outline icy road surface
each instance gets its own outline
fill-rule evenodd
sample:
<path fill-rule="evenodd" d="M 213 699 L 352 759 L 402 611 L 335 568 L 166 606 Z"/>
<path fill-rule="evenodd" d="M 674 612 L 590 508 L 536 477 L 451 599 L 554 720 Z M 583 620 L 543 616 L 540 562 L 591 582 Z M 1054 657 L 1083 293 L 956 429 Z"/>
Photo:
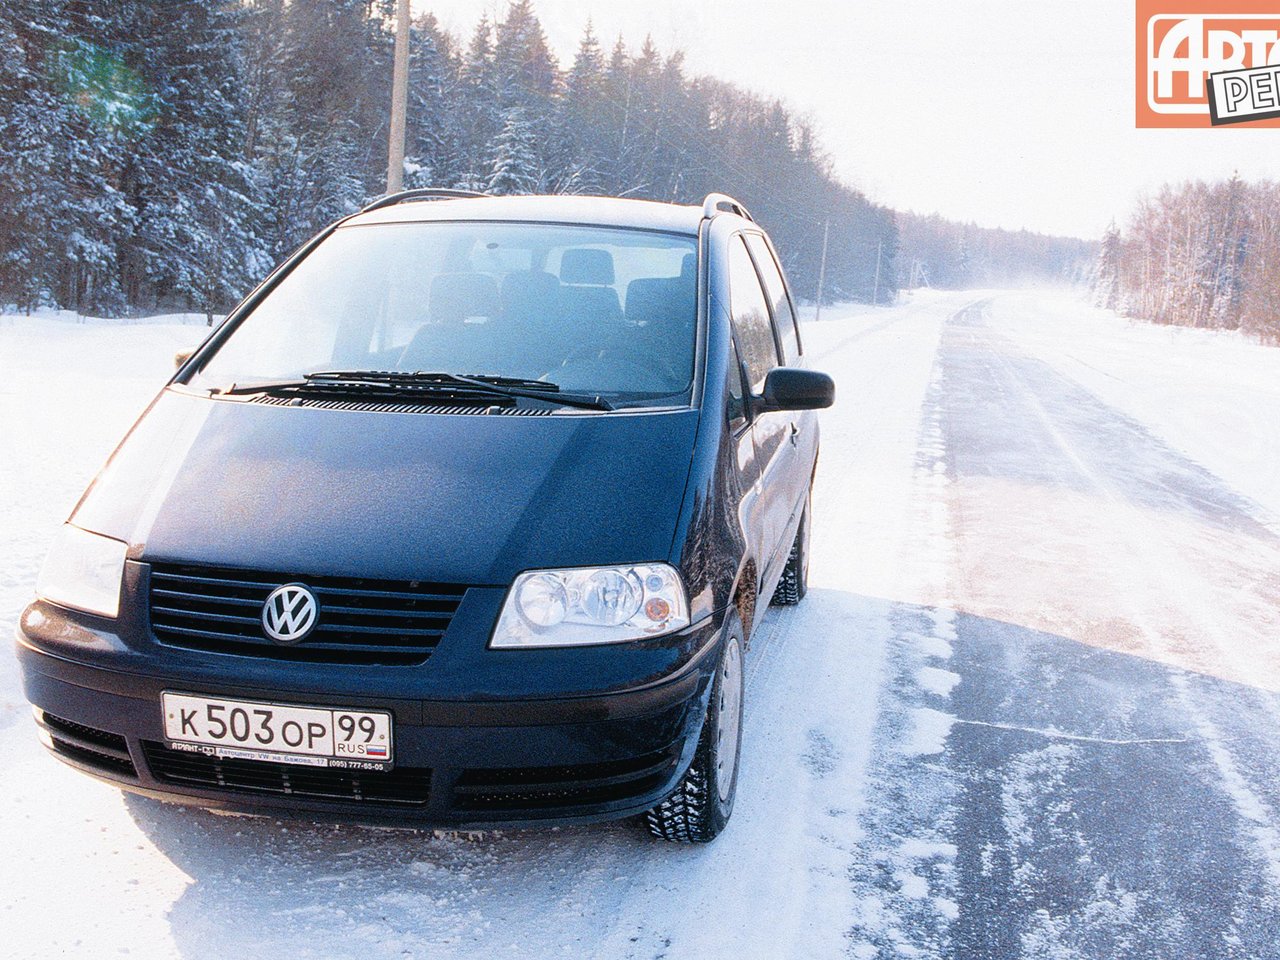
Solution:
<path fill-rule="evenodd" d="M 731 828 L 710 848 L 660 845 L 631 824 L 463 837 L 226 818 L 122 795 L 61 766 L 38 748 L 11 657 L 0 657 L 0 956 L 360 958 L 892 958 L 1278 958 L 1280 947 L 1280 353 L 1236 338 L 1128 324 L 1060 297 L 968 294 L 925 297 L 891 309 L 842 311 L 804 331 L 811 361 L 837 377 L 839 404 L 824 416 L 810 595 L 798 609 L 772 612 L 751 642 L 741 789 Z M 75 324 L 0 317 L 1 621 L 9 632 L 55 526 L 169 368 L 173 351 L 200 338 L 202 326 Z"/>

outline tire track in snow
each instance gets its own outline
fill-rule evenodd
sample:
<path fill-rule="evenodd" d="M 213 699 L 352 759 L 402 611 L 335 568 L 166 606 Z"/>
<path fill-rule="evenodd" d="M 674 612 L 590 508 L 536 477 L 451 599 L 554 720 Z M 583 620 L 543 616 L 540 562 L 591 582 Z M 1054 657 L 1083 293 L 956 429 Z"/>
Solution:
<path fill-rule="evenodd" d="M 956 637 L 955 612 L 947 599 L 953 562 L 947 501 L 946 448 L 941 419 L 941 373 L 935 360 L 921 416 L 911 485 L 912 503 L 907 565 L 899 596 L 935 599 L 927 605 L 896 603 L 893 614 L 892 673 L 883 689 L 872 779 L 875 784 L 862 820 L 867 834 L 850 877 L 858 893 L 858 906 L 850 932 L 850 955 L 865 960 L 890 960 L 901 956 L 942 957 L 949 948 L 951 923 L 956 917 L 954 818 L 955 783 L 942 758 L 953 718 L 946 708 L 959 677 L 949 669 Z"/>
<path fill-rule="evenodd" d="M 884 319 L 844 337 L 816 354 L 807 355 L 807 360 L 810 366 L 823 367 L 824 362 L 838 355 L 857 342 L 876 335 L 909 320 L 927 319 L 937 313 L 938 303 L 927 301 L 894 310 Z"/>

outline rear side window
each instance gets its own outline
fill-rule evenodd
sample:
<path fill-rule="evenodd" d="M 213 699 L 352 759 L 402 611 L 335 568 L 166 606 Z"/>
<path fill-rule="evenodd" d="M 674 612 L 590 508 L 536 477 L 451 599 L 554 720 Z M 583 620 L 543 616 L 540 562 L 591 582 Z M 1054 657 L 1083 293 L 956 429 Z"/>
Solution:
<path fill-rule="evenodd" d="M 778 357 L 770 321 L 767 301 L 746 246 L 740 236 L 730 241 L 729 270 L 732 320 L 743 361 L 746 365 L 753 393 L 760 393 L 767 373 L 778 365 Z"/>
<path fill-rule="evenodd" d="M 796 321 L 781 273 L 767 244 L 761 235 L 746 235 L 746 241 L 755 260 L 769 300 L 773 308 L 773 317 L 783 350 L 783 361 L 786 365 L 795 363 L 800 353 L 799 339 Z"/>

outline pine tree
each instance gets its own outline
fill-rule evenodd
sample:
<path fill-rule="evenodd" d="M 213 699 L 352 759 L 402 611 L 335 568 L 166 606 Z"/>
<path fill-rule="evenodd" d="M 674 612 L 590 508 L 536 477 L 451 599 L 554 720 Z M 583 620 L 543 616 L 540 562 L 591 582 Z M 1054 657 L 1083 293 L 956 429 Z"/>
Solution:
<path fill-rule="evenodd" d="M 245 16 L 242 25 L 244 93 L 242 99 L 244 111 L 244 138 L 243 157 L 251 163 L 256 162 L 263 151 L 263 145 L 285 132 L 287 125 L 284 121 L 285 74 L 282 65 L 284 54 L 285 0 L 245 0 Z"/>
<path fill-rule="evenodd" d="M 407 137 L 406 187 L 451 186 L 467 176 L 466 167 L 459 162 L 463 154 L 464 129 L 453 106 L 459 94 L 458 66 L 452 55 L 449 37 L 440 28 L 434 15 L 426 14 L 415 21 L 411 32 Z"/>
<path fill-rule="evenodd" d="M 121 191 L 120 163 L 147 122 L 154 104 L 137 72 L 112 42 L 118 20 L 130 18 L 126 3 L 103 9 L 90 4 L 37 1 L 16 29 L 29 71 L 22 97 L 14 100 L 13 124 L 4 139 L 18 150 L 12 170 L 18 191 L 16 206 L 5 213 L 34 234 L 25 241 L 36 255 L 27 289 L 42 301 L 87 312 L 116 315 L 129 307 L 128 290 L 122 285 L 123 248 L 135 227 L 138 214 Z"/>
<path fill-rule="evenodd" d="M 495 141 L 502 128 L 498 74 L 492 37 L 493 29 L 487 16 L 482 16 L 462 60 L 460 71 L 461 115 L 466 119 L 461 141 L 465 171 L 457 185 L 467 189 L 486 190 L 493 163 Z"/>
<path fill-rule="evenodd" d="M 0 308 L 10 304 L 28 310 L 50 299 L 53 292 L 45 290 L 48 279 L 61 258 L 55 242 L 56 234 L 49 229 L 63 227 L 59 219 L 49 223 L 59 185 L 49 182 L 56 172 L 57 138 L 63 134 L 67 118 L 50 85 L 43 52 L 56 36 L 50 3 L 37 0 L 20 17 L 13 5 L 0 6 L 0 48 L 8 52 L 0 61 L 0 89 L 6 92 L 0 100 L 0 207 L 5 213 L 0 219 Z"/>
<path fill-rule="evenodd" d="M 1092 282 L 1093 301 L 1095 306 L 1110 310 L 1118 309 L 1120 294 L 1120 274 L 1122 247 L 1121 234 L 1114 220 L 1108 226 L 1101 242 Z"/>
<path fill-rule="evenodd" d="M 239 96 L 244 80 L 241 42 L 244 10 L 237 5 L 184 2 L 143 5 L 131 26 L 144 78 L 154 94 L 153 117 L 124 170 L 130 201 L 140 214 L 131 252 L 144 273 L 129 275 L 131 299 L 138 299 L 137 285 L 144 280 L 161 299 L 174 298 L 202 309 L 209 317 L 247 288 L 267 268 L 266 251 L 253 226 L 261 213 L 255 170 L 243 159 L 244 128 Z"/>
<path fill-rule="evenodd" d="M 499 95 L 504 110 L 519 106 L 530 122 L 550 114 L 549 106 L 559 84 L 559 70 L 554 56 L 551 52 L 540 22 L 534 13 L 530 0 L 517 0 L 510 6 L 506 17 L 496 25 L 495 61 L 498 67 Z"/>
<path fill-rule="evenodd" d="M 496 24 L 495 60 L 504 128 L 513 110 L 519 110 L 520 118 L 531 130 L 530 147 L 534 154 L 536 168 L 541 171 L 538 181 L 542 189 L 552 193 L 572 185 L 561 182 L 572 162 L 572 148 L 558 122 L 560 115 L 557 99 L 561 91 L 560 70 L 548 44 L 540 22 L 534 13 L 530 0 L 516 0 L 508 9 L 506 17 Z"/>
<path fill-rule="evenodd" d="M 541 178 L 537 166 L 533 129 L 519 108 L 515 107 L 507 111 L 502 132 L 497 140 L 493 168 L 487 184 L 489 192 L 496 195 L 517 195 L 537 192 Z"/>
<path fill-rule="evenodd" d="M 559 126 L 564 143 L 566 168 L 559 192 L 576 193 L 603 193 L 606 189 L 604 184 L 607 159 L 602 146 L 609 138 L 610 117 L 604 101 L 607 95 L 604 56 L 589 19 L 567 78 Z"/>

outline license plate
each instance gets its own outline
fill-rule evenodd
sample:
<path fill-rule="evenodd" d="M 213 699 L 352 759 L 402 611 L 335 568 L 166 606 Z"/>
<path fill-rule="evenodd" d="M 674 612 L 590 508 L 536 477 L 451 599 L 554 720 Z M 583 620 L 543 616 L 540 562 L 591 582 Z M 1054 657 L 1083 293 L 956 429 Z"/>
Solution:
<path fill-rule="evenodd" d="M 223 699 L 167 692 L 162 694 L 165 735 L 170 748 L 225 758 L 267 761 L 339 768 L 380 770 L 389 768 L 393 761 L 392 720 L 390 713 Z"/>

